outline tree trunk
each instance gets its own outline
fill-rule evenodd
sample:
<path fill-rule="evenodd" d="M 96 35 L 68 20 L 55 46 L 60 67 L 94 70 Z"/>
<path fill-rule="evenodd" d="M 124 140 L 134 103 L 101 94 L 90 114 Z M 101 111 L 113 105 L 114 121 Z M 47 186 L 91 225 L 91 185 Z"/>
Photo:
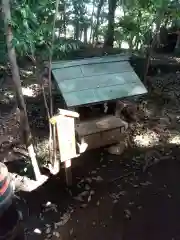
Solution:
<path fill-rule="evenodd" d="M 180 51 L 180 30 L 178 30 L 177 33 L 177 39 L 175 49 L 175 53 L 178 53 L 179 55 Z"/>
<path fill-rule="evenodd" d="M 66 5 L 65 1 L 63 1 L 64 9 L 63 14 L 62 12 L 63 16 L 63 27 L 64 35 L 66 38 Z"/>
<path fill-rule="evenodd" d="M 12 76 L 12 80 L 13 80 L 16 93 L 16 97 L 19 109 L 20 109 L 21 115 L 21 122 L 23 127 L 23 131 L 24 141 L 28 150 L 32 163 L 34 170 L 36 179 L 38 180 L 41 176 L 37 162 L 34 150 L 32 143 L 32 138 L 29 125 L 27 113 L 26 108 L 26 106 L 23 95 L 22 90 L 20 78 L 19 71 L 17 64 L 15 50 L 13 46 L 12 45 L 13 36 L 11 26 L 11 20 L 10 1 L 8 0 L 2 0 L 2 8 L 4 15 L 5 32 L 8 55 L 9 60 L 11 68 Z"/>
<path fill-rule="evenodd" d="M 80 36 L 80 24 L 78 18 L 75 22 L 75 31 L 74 38 L 75 40 L 79 40 Z"/>
<path fill-rule="evenodd" d="M 156 19 L 156 29 L 151 43 L 148 47 L 146 57 L 146 61 L 144 75 L 144 83 L 147 84 L 147 83 L 146 79 L 150 63 L 151 57 L 153 53 L 154 48 L 158 45 L 157 41 L 159 40 L 159 35 L 160 29 L 162 18 L 162 13 L 160 10 L 157 14 Z"/>
<path fill-rule="evenodd" d="M 103 5 L 105 1 L 106 0 L 100 0 L 98 5 L 97 12 L 97 17 L 95 29 L 93 35 L 93 43 L 98 40 L 98 33 L 100 22 L 100 16 Z"/>
<path fill-rule="evenodd" d="M 95 4 L 95 0 L 93 0 L 93 7 L 91 17 L 91 29 L 90 33 L 89 42 L 91 42 L 92 41 L 93 33 L 94 17 Z"/>
<path fill-rule="evenodd" d="M 84 26 L 84 43 L 87 44 L 87 34 L 88 26 L 86 26 L 88 25 Z"/>
<path fill-rule="evenodd" d="M 115 17 L 115 12 L 117 5 L 117 0 L 108 0 L 109 9 L 108 14 L 108 27 L 105 39 L 104 47 L 113 47 L 114 37 L 114 27 L 115 21 L 114 23 Z"/>

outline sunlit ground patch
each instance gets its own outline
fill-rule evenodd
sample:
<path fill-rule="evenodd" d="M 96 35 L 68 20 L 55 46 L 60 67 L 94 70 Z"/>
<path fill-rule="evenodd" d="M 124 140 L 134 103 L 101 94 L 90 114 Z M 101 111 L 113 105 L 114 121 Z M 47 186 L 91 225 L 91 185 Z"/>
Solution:
<path fill-rule="evenodd" d="M 48 139 L 46 139 L 39 141 L 41 140 L 37 138 L 35 141 L 36 141 L 35 149 L 39 158 L 46 160 L 47 160 L 47 159 L 49 155 L 49 143 Z"/>
<path fill-rule="evenodd" d="M 33 75 L 33 71 L 24 70 L 20 70 L 21 75 L 24 77 L 28 77 Z"/>
<path fill-rule="evenodd" d="M 11 92 L 7 92 L 3 94 L 5 95 L 4 96 L 10 99 L 13 99 L 15 95 Z"/>
<path fill-rule="evenodd" d="M 170 137 L 168 141 L 170 144 L 180 145 L 180 135 L 177 135 Z"/>
<path fill-rule="evenodd" d="M 158 144 L 160 139 L 158 134 L 153 131 L 149 130 L 146 130 L 148 131 L 142 133 L 138 135 L 136 135 L 133 137 L 133 141 L 136 146 L 139 147 L 150 147 L 154 146 Z"/>
<path fill-rule="evenodd" d="M 31 97 L 35 97 L 39 94 L 40 90 L 40 88 L 38 84 L 32 84 L 27 87 L 22 87 L 22 91 L 24 96 Z"/>

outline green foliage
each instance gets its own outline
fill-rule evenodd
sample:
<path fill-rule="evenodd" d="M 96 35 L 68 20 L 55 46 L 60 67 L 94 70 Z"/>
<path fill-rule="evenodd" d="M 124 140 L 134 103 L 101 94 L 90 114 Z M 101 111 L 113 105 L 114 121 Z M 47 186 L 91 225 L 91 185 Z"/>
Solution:
<path fill-rule="evenodd" d="M 120 46 L 121 42 L 126 41 L 132 49 L 138 49 L 148 42 L 152 35 L 154 27 L 158 24 L 171 25 L 176 27 L 180 26 L 180 3 L 176 0 L 119 0 L 117 8 L 120 12 L 120 15 L 116 14 L 115 23 L 115 33 L 114 31 L 115 42 Z M 13 0 L 12 5 L 12 22 L 10 23 L 13 29 L 14 36 L 13 43 L 16 49 L 18 56 L 34 55 L 39 56 L 43 59 L 47 59 L 49 55 L 49 50 L 51 46 L 53 21 L 55 9 L 55 0 L 41 0 L 37 1 L 33 0 Z M 57 59 L 61 59 L 67 56 L 71 52 L 76 51 L 86 39 L 90 41 L 88 34 L 91 32 L 91 42 L 93 34 L 96 29 L 97 19 L 97 9 L 100 3 L 100 0 L 60 0 L 58 18 L 55 25 L 56 33 L 55 42 L 53 48 L 53 57 Z M 98 39 L 104 38 L 107 30 L 108 4 L 108 0 L 104 0 L 99 16 Z M 2 20 L 0 20 L 0 52 L 2 57 L 6 56 L 6 51 L 2 24 Z M 73 30 L 69 30 L 70 26 Z"/>

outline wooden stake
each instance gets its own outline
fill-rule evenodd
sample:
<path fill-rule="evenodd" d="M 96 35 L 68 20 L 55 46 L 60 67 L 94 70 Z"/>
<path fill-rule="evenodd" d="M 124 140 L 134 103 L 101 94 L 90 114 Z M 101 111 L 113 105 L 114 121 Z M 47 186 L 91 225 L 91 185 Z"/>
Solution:
<path fill-rule="evenodd" d="M 72 177 L 71 164 L 71 160 L 67 160 L 66 162 L 65 160 L 65 168 L 66 182 L 67 186 L 72 186 Z"/>

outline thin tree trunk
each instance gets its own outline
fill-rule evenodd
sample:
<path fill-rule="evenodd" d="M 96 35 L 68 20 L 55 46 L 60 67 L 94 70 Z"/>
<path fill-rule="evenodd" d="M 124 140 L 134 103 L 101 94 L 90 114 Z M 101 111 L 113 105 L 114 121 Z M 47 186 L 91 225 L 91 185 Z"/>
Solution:
<path fill-rule="evenodd" d="M 93 36 L 93 43 L 98 40 L 98 33 L 100 22 L 100 16 L 103 5 L 105 1 L 106 0 L 100 0 L 98 5 L 97 12 L 97 19 L 95 28 Z"/>
<path fill-rule="evenodd" d="M 152 54 L 155 47 L 156 45 L 157 47 L 158 35 L 160 31 L 161 21 L 161 12 L 159 12 L 159 15 L 157 12 L 156 21 L 156 30 L 151 43 L 148 48 L 146 57 L 146 61 L 144 75 L 144 83 L 146 84 L 147 81 L 146 80 L 147 75 L 149 67 Z"/>
<path fill-rule="evenodd" d="M 84 27 L 84 43 L 87 44 L 87 34 L 88 26 L 86 24 Z"/>
<path fill-rule="evenodd" d="M 9 60 L 11 68 L 12 76 L 12 80 L 13 80 L 16 93 L 16 97 L 17 101 L 21 114 L 21 122 L 23 126 L 24 140 L 30 156 L 34 170 L 36 180 L 40 179 L 41 175 L 36 159 L 36 157 L 32 143 L 32 138 L 29 125 L 26 107 L 22 91 L 21 82 L 20 78 L 19 71 L 17 64 L 16 56 L 14 47 L 12 45 L 13 36 L 12 32 L 11 23 L 10 0 L 2 0 L 2 8 L 4 15 L 5 32 L 6 38 L 7 48 Z"/>
<path fill-rule="evenodd" d="M 66 38 L 66 2 L 63 0 L 64 9 L 63 12 L 63 25 L 64 35 Z"/>
<path fill-rule="evenodd" d="M 93 0 L 93 6 L 91 18 L 91 28 L 89 42 L 91 42 L 92 41 L 93 33 L 94 17 L 95 5 L 95 0 Z"/>
<path fill-rule="evenodd" d="M 117 5 L 117 0 L 108 0 L 109 9 L 108 14 L 108 27 L 105 40 L 104 47 L 113 47 L 114 37 L 114 26 L 115 12 Z"/>
<path fill-rule="evenodd" d="M 175 52 L 178 53 L 180 52 L 180 30 L 178 30 L 177 33 L 177 39 L 175 48 Z"/>
<path fill-rule="evenodd" d="M 59 1 L 61 0 L 56 0 L 55 12 L 54 17 L 52 33 L 51 47 L 50 51 L 49 62 L 49 71 L 48 75 L 49 87 L 50 107 L 49 109 L 50 111 L 50 117 L 54 116 L 53 115 L 53 104 L 52 87 L 52 83 L 51 74 L 52 64 L 53 48 L 55 36 L 55 25 L 58 13 Z M 52 131 L 50 131 L 51 136 L 49 137 L 50 139 L 50 161 L 52 162 L 53 157 L 54 158 L 53 165 L 54 170 L 56 167 L 56 172 L 60 171 L 59 170 L 59 161 L 57 161 L 56 146 L 57 148 L 56 137 L 56 130 L 54 124 L 52 127 Z"/>

